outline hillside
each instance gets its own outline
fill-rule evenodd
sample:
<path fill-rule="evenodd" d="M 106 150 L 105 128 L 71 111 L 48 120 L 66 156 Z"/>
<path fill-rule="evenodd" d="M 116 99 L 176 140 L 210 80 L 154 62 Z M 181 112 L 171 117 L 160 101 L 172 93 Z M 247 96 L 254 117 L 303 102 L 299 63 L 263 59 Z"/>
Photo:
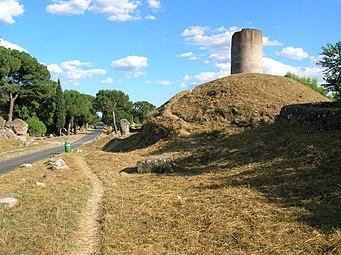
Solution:
<path fill-rule="evenodd" d="M 146 146 L 154 143 L 163 138 L 172 136 L 173 137 L 186 136 L 205 132 L 222 131 L 232 134 L 238 132 L 245 127 L 274 122 L 275 118 L 280 112 L 281 108 L 286 105 L 315 102 L 329 101 L 328 99 L 304 85 L 292 79 L 280 76 L 260 74 L 237 74 L 212 81 L 198 86 L 193 91 L 183 91 L 175 96 L 159 108 L 157 112 L 152 116 L 148 120 L 139 136 L 126 140 L 126 144 L 119 143 L 120 150 L 127 150 Z M 116 150 L 112 143 L 107 146 L 107 150 Z"/>

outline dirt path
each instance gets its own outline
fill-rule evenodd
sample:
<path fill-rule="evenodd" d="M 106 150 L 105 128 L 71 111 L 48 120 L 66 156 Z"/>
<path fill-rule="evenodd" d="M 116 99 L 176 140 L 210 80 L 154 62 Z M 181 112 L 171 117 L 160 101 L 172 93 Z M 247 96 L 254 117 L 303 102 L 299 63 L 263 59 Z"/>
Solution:
<path fill-rule="evenodd" d="M 99 234 L 98 236 L 99 226 L 98 221 L 100 213 L 100 203 L 104 193 L 104 189 L 101 182 L 91 170 L 82 156 L 76 155 L 75 157 L 75 161 L 79 167 L 85 171 L 93 186 L 93 190 L 91 195 L 86 205 L 81 213 L 80 220 L 80 226 L 79 231 L 76 232 L 74 238 L 75 242 L 75 246 L 74 250 L 69 254 L 74 255 L 89 255 L 98 254 L 98 243 Z"/>

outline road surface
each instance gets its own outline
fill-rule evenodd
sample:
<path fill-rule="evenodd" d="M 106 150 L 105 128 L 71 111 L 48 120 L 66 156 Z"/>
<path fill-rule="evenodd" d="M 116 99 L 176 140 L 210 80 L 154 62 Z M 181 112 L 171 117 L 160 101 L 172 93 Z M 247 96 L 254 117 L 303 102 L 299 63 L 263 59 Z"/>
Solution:
<path fill-rule="evenodd" d="M 23 155 L 6 160 L 0 161 L 0 175 L 4 174 L 18 167 L 23 164 L 27 163 L 31 164 L 37 161 L 48 158 L 52 156 L 57 155 L 64 152 L 64 145 L 60 145 L 55 147 L 44 149 L 28 154 Z M 90 142 L 99 136 L 103 129 L 103 125 L 98 127 L 78 140 L 71 143 L 72 149 L 74 149 L 82 145 Z"/>

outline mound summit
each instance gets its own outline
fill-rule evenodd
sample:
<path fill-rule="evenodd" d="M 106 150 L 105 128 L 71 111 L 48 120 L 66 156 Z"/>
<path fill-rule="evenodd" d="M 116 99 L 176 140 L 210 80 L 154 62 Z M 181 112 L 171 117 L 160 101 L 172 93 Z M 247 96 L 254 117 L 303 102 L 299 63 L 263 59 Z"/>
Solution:
<path fill-rule="evenodd" d="M 198 86 L 194 89 L 180 92 L 159 108 L 157 112 L 148 119 L 139 135 L 128 142 L 132 146 L 139 148 L 152 144 L 163 138 L 186 136 L 206 132 L 231 129 L 236 130 L 244 127 L 273 122 L 283 106 L 294 104 L 322 102 L 329 101 L 328 99 L 306 86 L 292 79 L 280 76 L 261 74 L 250 73 L 246 74 L 236 74 L 212 81 Z M 120 146 L 123 151 L 125 146 L 121 144 Z"/>

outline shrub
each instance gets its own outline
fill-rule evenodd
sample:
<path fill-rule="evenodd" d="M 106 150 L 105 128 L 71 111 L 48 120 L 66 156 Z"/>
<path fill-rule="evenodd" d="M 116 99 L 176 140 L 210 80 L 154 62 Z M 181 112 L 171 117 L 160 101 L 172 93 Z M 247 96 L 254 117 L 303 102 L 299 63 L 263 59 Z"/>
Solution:
<path fill-rule="evenodd" d="M 33 136 L 40 136 L 46 133 L 47 131 L 46 125 L 41 121 L 39 119 L 37 116 L 33 116 L 26 120 L 26 121 L 28 125 L 28 132 Z"/>

